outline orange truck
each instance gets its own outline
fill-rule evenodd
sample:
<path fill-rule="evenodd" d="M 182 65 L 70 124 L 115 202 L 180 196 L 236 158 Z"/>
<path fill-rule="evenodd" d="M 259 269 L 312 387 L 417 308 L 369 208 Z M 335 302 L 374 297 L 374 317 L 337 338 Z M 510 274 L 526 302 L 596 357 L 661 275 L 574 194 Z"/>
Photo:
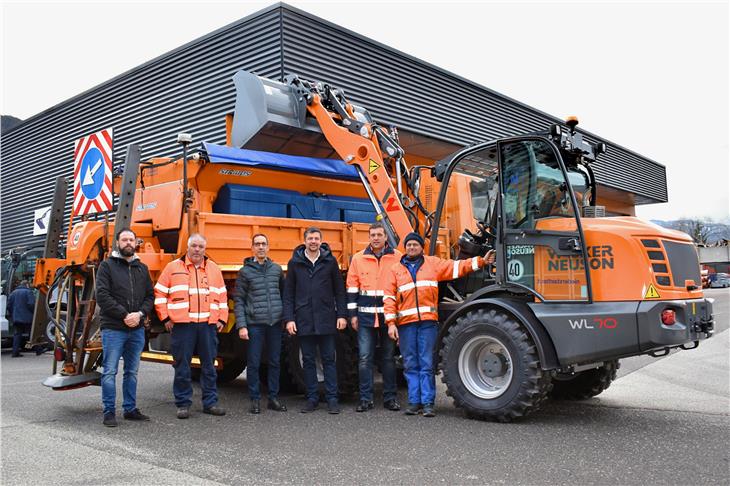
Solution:
<path fill-rule="evenodd" d="M 226 117 L 227 145 L 204 144 L 198 149 L 190 149 L 190 137 L 181 133 L 182 157 L 139 160 L 139 147 L 129 146 L 123 175 L 114 180 L 119 200 L 114 226 L 131 226 L 140 238 L 138 255 L 149 266 L 153 280 L 170 260 L 181 255 L 190 232 L 202 232 L 208 239 L 207 255 L 221 266 L 230 292 L 243 258 L 251 254 L 251 235 L 262 232 L 269 236 L 272 259 L 285 265 L 308 225 L 320 227 L 344 274 L 352 254 L 366 246 L 368 222 L 383 221 L 391 244 L 397 247 L 408 232 L 417 231 L 425 237 L 429 254 L 461 259 L 496 250 L 495 265 L 441 285 L 439 309 L 440 335 L 435 353 L 449 397 L 471 417 L 507 421 L 535 412 L 548 397 L 582 399 L 602 393 L 615 378 L 620 359 L 643 354 L 662 356 L 674 348 L 691 349 L 713 334 L 712 302 L 703 297 L 697 254 L 689 236 L 630 217 L 605 217 L 596 202 L 596 184 L 591 165 L 608 147 L 586 142 L 576 130 L 577 119 L 547 127 L 544 132 L 483 142 L 461 150 L 439 161 L 407 158 L 398 142 L 397 131 L 379 126 L 366 110 L 348 102 L 342 89 L 289 76 L 281 83 L 240 70 L 233 79 L 237 92 L 235 112 Z M 101 347 L 94 309 L 94 273 L 100 261 L 110 253 L 115 229 L 106 221 L 81 221 L 70 228 L 64 258 L 44 257 L 36 266 L 35 284 L 46 294 L 44 311 L 57 326 L 54 373 L 44 384 L 60 390 L 98 383 Z M 234 380 L 245 368 L 245 343 L 237 338 L 232 314 L 221 336 L 217 362 L 220 380 Z M 355 344 L 351 334 L 343 333 L 338 341 L 338 373 L 345 392 L 356 387 Z M 153 318 L 143 359 L 170 363 L 169 335 Z M 297 339 L 286 339 L 284 355 L 293 383 L 302 381 Z M 52 226 L 48 238 L 58 238 L 60 225 Z M 46 324 L 39 318 L 38 333 Z"/>

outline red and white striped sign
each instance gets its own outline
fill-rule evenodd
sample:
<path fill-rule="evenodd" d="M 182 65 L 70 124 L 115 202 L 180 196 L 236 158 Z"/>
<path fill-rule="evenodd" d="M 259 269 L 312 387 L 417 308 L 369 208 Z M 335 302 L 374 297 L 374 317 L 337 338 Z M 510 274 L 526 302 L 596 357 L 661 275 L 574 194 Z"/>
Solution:
<path fill-rule="evenodd" d="M 112 130 L 110 127 L 75 141 L 74 156 L 74 193 L 73 212 L 75 216 L 112 210 L 113 205 L 112 166 L 112 151 L 113 147 Z"/>

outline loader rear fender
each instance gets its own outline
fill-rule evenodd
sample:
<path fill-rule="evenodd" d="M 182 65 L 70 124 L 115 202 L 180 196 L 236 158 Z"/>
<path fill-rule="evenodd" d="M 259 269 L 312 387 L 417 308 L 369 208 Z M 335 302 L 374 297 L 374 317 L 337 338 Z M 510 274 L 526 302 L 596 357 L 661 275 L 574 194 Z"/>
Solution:
<path fill-rule="evenodd" d="M 547 331 L 524 301 L 514 298 L 506 297 L 495 294 L 480 296 L 476 299 L 468 301 L 451 314 L 443 323 L 439 332 L 438 345 L 439 349 L 444 338 L 447 334 L 450 327 L 455 324 L 458 318 L 471 311 L 481 308 L 497 309 L 507 313 L 512 316 L 527 329 L 536 347 L 540 361 L 540 365 L 543 370 L 550 370 L 557 369 L 559 365 L 554 344 Z"/>

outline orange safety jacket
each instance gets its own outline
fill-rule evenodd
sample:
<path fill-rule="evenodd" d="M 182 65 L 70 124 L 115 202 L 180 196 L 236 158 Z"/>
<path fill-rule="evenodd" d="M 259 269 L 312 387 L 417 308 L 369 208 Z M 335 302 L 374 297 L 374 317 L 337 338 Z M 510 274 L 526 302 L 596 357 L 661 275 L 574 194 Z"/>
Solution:
<path fill-rule="evenodd" d="M 391 268 L 384 289 L 384 305 L 385 319 L 388 325 L 405 325 L 413 322 L 433 320 L 438 322 L 438 282 L 459 278 L 484 266 L 485 262 L 483 258 L 479 256 L 463 260 L 451 260 L 443 259 L 433 256 L 423 256 L 424 260 L 416 272 L 416 278 L 413 278 L 409 270 L 403 262 L 406 256 Z"/>
<path fill-rule="evenodd" d="M 206 257 L 198 269 L 186 256 L 169 263 L 162 272 L 154 289 L 155 298 L 154 302 L 156 311 L 163 324 L 170 320 L 175 324 L 184 323 L 198 323 L 205 322 L 212 324 L 219 322 L 226 324 L 228 317 L 227 292 L 221 271 L 217 265 Z"/>
<path fill-rule="evenodd" d="M 385 324 L 377 317 L 384 312 L 383 305 L 383 288 L 391 267 L 398 262 L 402 256 L 401 252 L 393 249 L 388 246 L 384 247 L 381 257 L 377 258 L 369 246 L 352 257 L 346 280 L 348 302 L 348 312 L 350 317 L 358 316 L 358 325 L 369 327 L 378 327 Z"/>

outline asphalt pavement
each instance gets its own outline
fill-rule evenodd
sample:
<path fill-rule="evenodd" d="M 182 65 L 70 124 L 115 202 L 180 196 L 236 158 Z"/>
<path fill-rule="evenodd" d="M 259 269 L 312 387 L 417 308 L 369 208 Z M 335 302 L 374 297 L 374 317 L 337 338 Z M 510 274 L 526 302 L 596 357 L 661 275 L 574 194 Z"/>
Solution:
<path fill-rule="evenodd" d="M 265 410 L 257 417 L 247 413 L 248 398 L 243 377 L 219 389 L 221 404 L 230 412 L 222 418 L 202 414 L 197 390 L 191 419 L 177 420 L 172 395 L 172 369 L 160 364 L 142 363 L 139 377 L 138 406 L 153 419 L 146 423 L 121 421 L 118 429 L 103 428 L 98 386 L 57 393 L 39 384 L 50 372 L 51 354 L 11 359 L 8 352 L 2 353 L 0 430 L 3 485 L 28 484 L 539 484 L 728 484 L 730 461 L 730 342 L 728 305 L 730 294 L 725 290 L 709 290 L 706 295 L 714 298 L 718 333 L 695 350 L 677 352 L 661 359 L 640 357 L 624 360 L 618 380 L 601 396 L 582 402 L 550 402 L 540 411 L 517 423 L 503 424 L 466 419 L 445 394 L 438 378 L 437 418 L 411 417 L 382 409 L 378 395 L 375 410 L 362 414 L 354 412 L 355 401 L 344 402 L 341 415 L 329 415 L 323 409 L 305 416 L 297 411 L 305 401 L 298 395 L 283 396 L 291 411 L 284 414 Z"/>

